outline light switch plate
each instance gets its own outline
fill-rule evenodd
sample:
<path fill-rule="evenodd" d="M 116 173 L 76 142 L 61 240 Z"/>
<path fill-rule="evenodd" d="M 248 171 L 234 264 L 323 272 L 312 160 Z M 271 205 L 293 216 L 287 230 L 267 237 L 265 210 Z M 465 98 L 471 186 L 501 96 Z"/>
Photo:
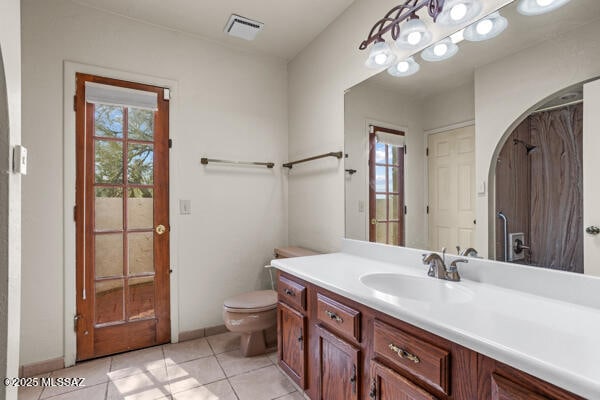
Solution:
<path fill-rule="evenodd" d="M 187 215 L 191 214 L 191 200 L 186 200 L 180 199 L 179 202 L 180 211 L 180 215 Z"/>
<path fill-rule="evenodd" d="M 27 174 L 28 154 L 28 150 L 24 147 L 20 145 L 15 145 L 13 152 L 13 171 L 18 174 L 25 175 Z"/>

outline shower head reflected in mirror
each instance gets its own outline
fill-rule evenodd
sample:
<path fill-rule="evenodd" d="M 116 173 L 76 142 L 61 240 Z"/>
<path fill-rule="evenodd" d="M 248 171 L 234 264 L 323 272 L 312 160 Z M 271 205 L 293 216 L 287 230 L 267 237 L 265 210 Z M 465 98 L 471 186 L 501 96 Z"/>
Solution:
<path fill-rule="evenodd" d="M 527 154 L 529 154 L 538 147 L 533 145 L 532 145 L 522 140 L 518 139 L 513 139 L 513 144 L 515 145 L 520 144 L 524 145 L 527 150 Z"/>

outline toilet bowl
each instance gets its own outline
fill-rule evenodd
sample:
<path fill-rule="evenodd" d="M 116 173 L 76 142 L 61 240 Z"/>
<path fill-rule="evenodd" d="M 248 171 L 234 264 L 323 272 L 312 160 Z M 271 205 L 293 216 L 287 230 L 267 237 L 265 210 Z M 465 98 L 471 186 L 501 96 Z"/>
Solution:
<path fill-rule="evenodd" d="M 229 331 L 241 334 L 241 352 L 245 357 L 263 354 L 266 352 L 266 348 L 265 329 L 273 328 L 276 324 L 277 312 L 277 292 L 270 290 L 261 290 L 252 292 L 244 293 L 225 300 L 223 307 L 223 318 L 225 325 Z"/>

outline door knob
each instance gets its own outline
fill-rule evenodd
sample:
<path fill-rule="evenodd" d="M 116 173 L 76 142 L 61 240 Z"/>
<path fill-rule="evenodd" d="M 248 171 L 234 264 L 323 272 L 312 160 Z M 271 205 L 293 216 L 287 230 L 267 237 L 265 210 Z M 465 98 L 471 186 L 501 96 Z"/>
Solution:
<path fill-rule="evenodd" d="M 375 225 L 377 224 L 377 220 L 374 218 L 372 219 L 371 220 L 371 225 Z"/>
<path fill-rule="evenodd" d="M 596 226 L 590 226 L 586 228 L 586 233 L 590 234 L 591 235 L 596 235 L 600 234 L 600 228 Z"/>
<path fill-rule="evenodd" d="M 166 231 L 166 227 L 163 225 L 161 224 L 157 226 L 155 230 L 158 235 L 161 235 L 165 233 Z"/>

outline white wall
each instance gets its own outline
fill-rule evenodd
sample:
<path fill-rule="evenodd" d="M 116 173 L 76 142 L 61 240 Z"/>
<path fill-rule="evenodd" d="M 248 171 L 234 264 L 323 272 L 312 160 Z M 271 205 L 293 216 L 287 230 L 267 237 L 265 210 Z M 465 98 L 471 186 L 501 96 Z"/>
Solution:
<path fill-rule="evenodd" d="M 162 29 L 88 8 L 66 0 L 35 1 L 24 0 L 22 4 L 23 48 L 23 138 L 31 156 L 30 173 L 24 186 L 22 331 L 21 362 L 26 364 L 63 356 L 63 297 L 76 295 L 64 286 L 63 227 L 63 62 L 67 60 L 113 69 L 176 80 L 178 89 L 172 109 L 170 134 L 173 139 L 171 188 L 175 199 L 192 199 L 192 215 L 175 217 L 176 230 L 171 234 L 178 262 L 174 267 L 178 286 L 180 332 L 222 324 L 221 311 L 223 298 L 245 291 L 266 286 L 268 279 L 263 267 L 272 257 L 273 247 L 287 245 L 287 182 L 280 166 L 272 170 L 232 167 L 200 166 L 200 157 L 281 162 L 287 161 L 287 72 L 284 60 L 248 54 L 183 34 Z M 178 204 L 171 204 L 172 210 L 178 210 Z"/>
<path fill-rule="evenodd" d="M 0 377 L 17 377 L 19 364 L 20 316 L 20 279 L 21 267 L 20 262 L 21 254 L 20 245 L 21 241 L 20 226 L 21 177 L 10 172 L 12 164 L 11 151 L 14 145 L 20 143 L 21 133 L 21 71 L 20 6 L 19 0 L 3 0 L 0 4 L 0 49 L 2 56 L 3 83 L 0 83 L 1 96 L 0 105 L 0 145 L 0 306 Z M 17 399 L 17 391 L 15 387 L 6 387 L 0 384 L 0 398 Z"/>
<path fill-rule="evenodd" d="M 400 93 L 366 81 L 354 87 L 345 95 L 345 151 L 349 155 L 345 165 L 345 169 L 356 169 L 357 173 L 352 176 L 345 174 L 345 186 L 346 221 L 345 237 L 360 240 L 369 240 L 369 227 L 368 223 L 369 213 L 369 174 L 368 163 L 369 137 L 367 133 L 367 121 L 375 121 L 404 130 L 407 149 L 405 160 L 405 201 L 408 211 L 405 222 L 406 246 L 420 248 L 426 247 L 425 222 L 425 188 L 423 184 L 425 177 L 423 166 L 424 160 L 424 147 L 421 106 Z M 364 212 L 359 212 L 359 200 L 365 204 Z"/>
<path fill-rule="evenodd" d="M 430 96 L 423 101 L 423 108 L 426 104 L 427 111 L 423 118 L 423 129 L 426 131 L 443 128 L 456 124 L 475 120 L 474 85 L 474 79 L 473 81 L 455 88 Z"/>
<path fill-rule="evenodd" d="M 489 180 L 492 163 L 500 149 L 500 144 L 530 111 L 542 104 L 547 97 L 571 85 L 600 76 L 600 24 L 596 21 L 571 32 L 488 65 L 477 69 L 475 75 L 476 139 L 476 160 L 477 182 L 488 182 L 488 193 L 478 196 L 477 207 L 476 247 L 483 256 L 493 251 L 493 242 L 488 241 L 493 232 L 495 216 L 489 216 L 490 202 L 493 197 L 493 182 Z"/>
<path fill-rule="evenodd" d="M 342 149 L 344 141 L 344 91 L 376 73 L 363 66 L 368 52 L 358 50 L 358 46 L 365 38 L 374 23 L 385 15 L 388 10 L 397 5 L 397 1 L 385 0 L 375 2 L 368 0 L 357 0 L 291 62 L 288 67 L 289 81 L 289 154 L 293 159 Z M 337 164 L 329 159 L 302 167 L 302 172 L 294 172 L 289 181 L 289 238 L 291 243 L 324 251 L 337 250 L 344 235 L 344 168 L 342 163 Z M 510 2 L 512 0 L 490 0 L 484 2 L 482 14 L 488 13 Z M 434 41 L 451 33 L 450 29 L 443 30 L 435 24 L 432 28 Z"/>

